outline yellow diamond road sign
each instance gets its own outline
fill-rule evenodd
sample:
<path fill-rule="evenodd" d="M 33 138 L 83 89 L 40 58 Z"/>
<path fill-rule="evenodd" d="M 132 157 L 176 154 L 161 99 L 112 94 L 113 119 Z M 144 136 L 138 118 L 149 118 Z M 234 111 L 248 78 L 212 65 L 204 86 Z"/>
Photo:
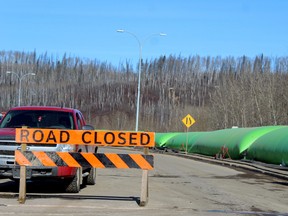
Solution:
<path fill-rule="evenodd" d="M 194 118 L 189 114 L 187 116 L 182 119 L 182 121 L 186 126 L 188 128 L 194 124 L 196 122 Z"/>

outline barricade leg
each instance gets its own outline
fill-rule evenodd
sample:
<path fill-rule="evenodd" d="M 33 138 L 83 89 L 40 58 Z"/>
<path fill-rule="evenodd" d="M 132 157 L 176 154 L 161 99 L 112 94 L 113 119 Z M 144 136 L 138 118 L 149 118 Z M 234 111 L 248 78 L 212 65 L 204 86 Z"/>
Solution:
<path fill-rule="evenodd" d="M 141 206 L 145 206 L 148 202 L 148 170 L 143 170 L 142 177 L 141 193 L 139 205 Z"/>
<path fill-rule="evenodd" d="M 141 206 L 145 206 L 148 202 L 148 170 L 143 170 L 142 175 L 142 179 L 141 192 L 139 205 Z M 144 154 L 149 154 L 149 150 L 148 148 L 144 148 Z"/>
<path fill-rule="evenodd" d="M 25 165 L 21 165 L 20 168 L 20 176 L 19 191 L 19 195 L 18 199 L 19 203 L 24 204 L 26 200 L 26 167 Z M 21 146 L 21 150 L 22 152 L 26 150 L 27 145 L 26 144 L 22 144 Z"/>
<path fill-rule="evenodd" d="M 20 176 L 19 193 L 19 197 L 18 199 L 19 203 L 24 204 L 26 200 L 26 166 L 21 166 L 20 169 Z"/>

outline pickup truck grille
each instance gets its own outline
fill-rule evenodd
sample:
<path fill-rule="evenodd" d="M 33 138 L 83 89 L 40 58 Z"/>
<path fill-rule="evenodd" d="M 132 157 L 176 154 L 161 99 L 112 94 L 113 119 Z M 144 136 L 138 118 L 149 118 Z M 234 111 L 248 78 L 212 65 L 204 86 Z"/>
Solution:
<path fill-rule="evenodd" d="M 2 138 L 4 137 L 1 137 L 0 143 L 0 147 L 1 145 L 6 146 L 21 146 L 21 143 L 16 143 L 15 140 L 6 140 Z M 56 147 L 57 144 L 39 144 L 27 143 L 27 146 L 34 147 Z"/>
<path fill-rule="evenodd" d="M 14 136 L 8 135 L 1 135 L 1 141 L 4 140 L 8 140 L 12 142 L 15 138 Z"/>
<path fill-rule="evenodd" d="M 15 151 L 4 150 L 0 150 L 0 155 L 9 155 L 14 156 L 15 155 Z"/>
<path fill-rule="evenodd" d="M 1 145 L 12 146 L 18 146 L 22 145 L 19 143 L 14 142 L 16 141 L 10 140 L 11 141 L 6 140 L 0 140 L 0 147 Z M 28 142 L 27 146 L 39 147 L 43 146 L 41 147 L 56 147 L 56 144 L 29 144 Z M 2 137 L 0 138 L 2 139 Z"/>

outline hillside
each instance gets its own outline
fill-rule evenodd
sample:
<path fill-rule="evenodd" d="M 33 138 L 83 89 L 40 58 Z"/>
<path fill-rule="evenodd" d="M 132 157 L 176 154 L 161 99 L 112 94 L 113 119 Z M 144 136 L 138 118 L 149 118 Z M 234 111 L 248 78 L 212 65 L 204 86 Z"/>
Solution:
<path fill-rule="evenodd" d="M 157 59 L 142 62 L 141 87 L 141 99 L 139 125 L 139 130 L 154 131 L 159 132 L 184 131 L 185 129 L 181 121 L 189 112 L 196 120 L 196 124 L 189 130 L 203 131 L 227 128 L 234 126 L 245 127 L 272 125 L 283 125 L 288 123 L 288 75 L 288 57 L 267 57 L 260 55 L 253 58 L 243 57 L 211 57 L 191 56 L 187 58 L 179 56 L 162 56 Z M 60 58 L 42 54 L 6 51 L 1 51 L 0 56 L 0 83 L 1 87 L 0 104 L 1 111 L 5 111 L 12 106 L 16 106 L 18 101 L 19 78 L 14 74 L 7 74 L 6 71 L 13 71 L 21 76 L 32 71 L 37 76 L 27 76 L 21 80 L 21 105 L 54 105 L 78 108 L 85 114 L 87 121 L 99 129 L 128 130 L 135 130 L 137 83 L 138 78 L 137 73 L 128 62 L 117 67 L 95 60 L 83 59 L 76 57 L 64 56 Z"/>

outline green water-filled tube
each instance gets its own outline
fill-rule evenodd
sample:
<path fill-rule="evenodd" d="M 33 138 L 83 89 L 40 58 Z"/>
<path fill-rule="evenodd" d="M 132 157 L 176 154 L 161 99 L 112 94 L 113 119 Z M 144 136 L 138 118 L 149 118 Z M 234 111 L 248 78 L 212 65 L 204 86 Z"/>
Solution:
<path fill-rule="evenodd" d="M 155 133 L 155 147 L 165 147 L 166 142 L 171 138 L 181 133 L 179 132 L 171 132 L 169 133 Z"/>
<path fill-rule="evenodd" d="M 286 166 L 288 166 L 288 127 L 286 126 L 282 126 L 282 127 L 272 131 L 264 135 L 258 139 L 248 148 L 247 153 L 247 159 L 264 162 L 267 163 L 272 164 L 276 164 Z"/>
<path fill-rule="evenodd" d="M 239 128 L 225 129 L 216 131 L 206 132 L 205 137 L 204 135 L 199 137 L 190 150 L 191 153 L 196 153 L 210 156 L 214 156 L 219 153 L 222 153 L 223 148 L 229 151 L 226 153 L 226 157 L 230 157 L 233 159 L 239 159 L 243 158 L 246 151 L 254 142 L 262 136 L 272 131 L 285 127 L 283 126 L 267 126 L 265 127 L 243 128 Z"/>
<path fill-rule="evenodd" d="M 169 139 L 166 143 L 166 147 L 170 149 L 181 151 L 185 151 L 186 153 L 186 149 L 189 152 L 192 146 L 195 142 L 199 136 L 203 135 L 208 132 L 188 132 L 186 133 L 182 132 L 184 133 L 179 133 L 179 134 Z"/>

